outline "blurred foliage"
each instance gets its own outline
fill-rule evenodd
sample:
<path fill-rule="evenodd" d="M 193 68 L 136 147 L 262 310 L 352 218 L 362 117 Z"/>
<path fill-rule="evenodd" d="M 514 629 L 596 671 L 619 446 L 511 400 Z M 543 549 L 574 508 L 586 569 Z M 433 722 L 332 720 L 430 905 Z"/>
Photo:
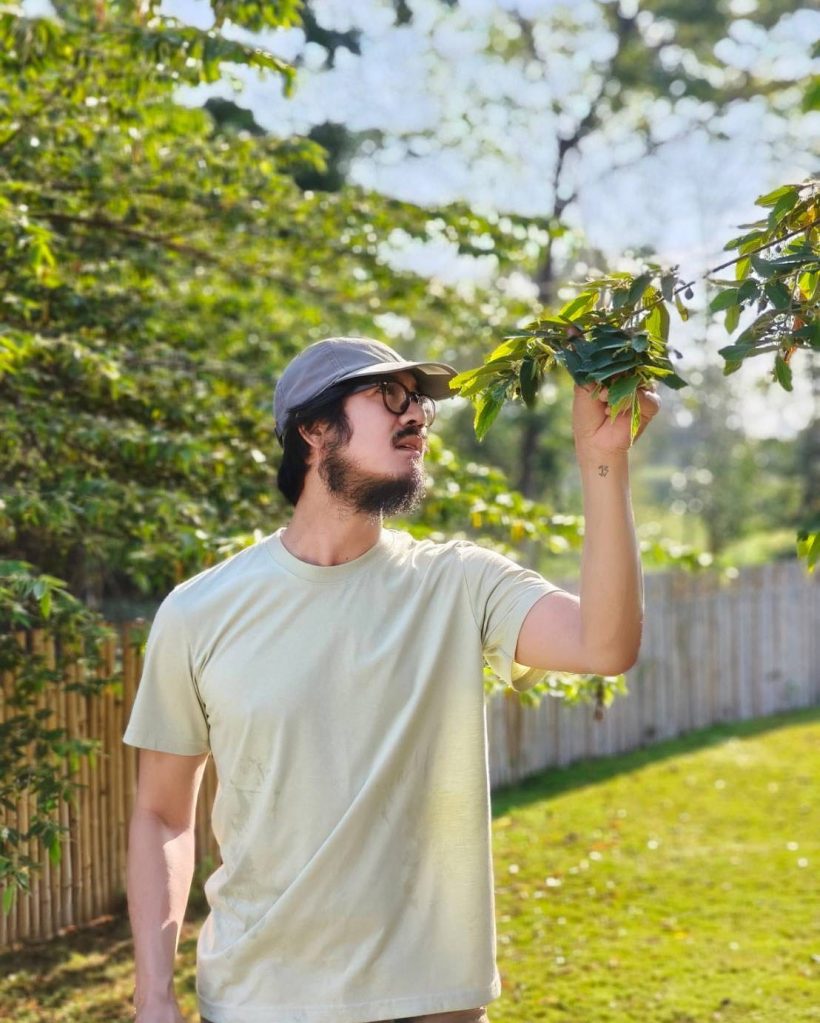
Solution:
<path fill-rule="evenodd" d="M 751 18 L 754 26 L 769 30 L 784 16 L 800 10 L 804 5 L 793 0 L 757 0 L 752 11 L 733 10 L 730 0 L 642 0 L 629 15 L 624 15 L 621 4 L 601 4 L 611 27 L 624 38 L 614 63 L 617 81 L 625 89 L 641 88 L 663 96 L 688 97 L 722 106 L 734 100 L 768 93 L 792 82 L 791 78 L 773 80 L 752 70 L 729 68 L 716 52 L 715 43 L 732 36 L 735 25 Z M 613 91 L 616 97 L 623 95 L 619 89 Z"/>
<path fill-rule="evenodd" d="M 757 199 L 756 204 L 769 210 L 767 217 L 745 225 L 746 233 L 728 242 L 724 248 L 737 251 L 738 257 L 725 266 L 735 266 L 735 280 L 711 278 L 711 284 L 718 290 L 710 305 L 711 312 L 725 311 L 725 328 L 730 335 L 737 330 L 743 313 L 753 311 L 754 320 L 741 331 L 732 344 L 720 349 L 727 374 L 735 372 L 748 357 L 774 353 L 773 379 L 788 392 L 793 390 L 791 360 L 795 352 L 802 349 L 816 357 L 820 352 L 820 181 L 811 180 L 802 184 L 786 184 Z M 820 495 L 815 493 L 798 534 L 798 552 L 812 571 L 820 556 Z"/>
<path fill-rule="evenodd" d="M 43 694 L 48 687 L 59 686 L 67 691 L 94 693 L 112 681 L 99 672 L 101 644 L 109 634 L 102 620 L 67 591 L 62 581 L 35 571 L 28 563 L 0 560 L 0 674 L 13 675 L 13 686 L 5 688 L 0 726 L 0 885 L 3 913 L 9 913 L 18 889 L 28 890 L 31 871 L 39 866 L 31 854 L 33 842 L 39 840 L 54 864 L 60 861 L 66 827 L 56 818 L 55 809 L 75 793 L 78 758 L 92 754 L 98 743 L 71 735 L 67 729 L 50 721 L 51 711 L 44 708 Z M 17 799 L 29 797 L 31 810 L 26 818 L 16 816 Z M 73 669 L 83 665 L 82 679 Z"/>
<path fill-rule="evenodd" d="M 719 350 L 726 362 L 726 374 L 738 370 L 745 359 L 758 354 L 775 353 L 773 377 L 786 391 L 792 391 L 791 357 L 799 348 L 820 354 L 820 181 L 809 181 L 802 185 L 785 185 L 757 199 L 755 204 L 771 210 L 766 218 L 743 226 L 748 232 L 728 242 L 724 248 L 738 251 L 738 257 L 725 266 L 735 266 L 735 280 L 711 278 L 711 284 L 718 290 L 710 305 L 711 312 L 724 311 L 726 332 L 731 334 L 737 329 L 743 312 L 754 309 L 757 317 L 739 335 L 735 343 Z"/>

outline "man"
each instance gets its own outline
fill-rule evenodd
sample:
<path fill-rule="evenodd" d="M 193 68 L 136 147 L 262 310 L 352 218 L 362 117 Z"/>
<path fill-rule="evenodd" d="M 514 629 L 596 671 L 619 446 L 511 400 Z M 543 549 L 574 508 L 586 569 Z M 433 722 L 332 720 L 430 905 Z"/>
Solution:
<path fill-rule="evenodd" d="M 194 807 L 207 756 L 213 754 L 220 784 L 211 819 L 223 861 L 205 885 L 211 911 L 198 938 L 197 983 L 200 1012 L 211 1023 L 486 1023 L 486 1004 L 498 996 L 482 658 L 517 690 L 534 685 L 545 669 L 613 674 L 630 668 L 638 656 L 643 610 L 640 566 L 628 491 L 629 417 L 611 422 L 604 402 L 576 387 L 573 411 L 575 445 L 584 488 L 585 529 L 580 600 L 500 555 L 464 540 L 435 545 L 383 527 L 382 518 L 417 507 L 424 493 L 423 455 L 437 400 L 448 397 L 453 368 L 441 363 L 409 362 L 379 341 L 333 337 L 309 346 L 287 367 L 276 388 L 274 410 L 283 456 L 277 482 L 294 509 L 289 525 L 177 587 L 164 601 L 151 628 L 142 680 L 124 741 L 140 748 L 139 784 L 129 843 L 128 896 L 135 942 L 137 1023 L 180 1023 L 173 987 L 173 963 L 194 867 Z M 658 411 L 658 398 L 641 392 L 642 426 Z"/>

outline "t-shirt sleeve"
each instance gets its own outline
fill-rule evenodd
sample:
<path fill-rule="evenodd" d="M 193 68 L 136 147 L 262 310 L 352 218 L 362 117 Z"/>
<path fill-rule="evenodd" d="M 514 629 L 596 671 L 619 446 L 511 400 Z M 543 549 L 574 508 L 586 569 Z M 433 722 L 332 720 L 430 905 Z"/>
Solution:
<path fill-rule="evenodd" d="M 560 587 L 550 583 L 535 571 L 523 568 L 505 556 L 468 541 L 457 543 L 475 620 L 480 629 L 484 657 L 499 677 L 515 689 L 521 691 L 529 689 L 548 674 L 547 670 L 524 666 L 514 660 L 519 633 L 528 612 L 541 597 L 553 592 L 560 592 Z"/>
<path fill-rule="evenodd" d="M 210 750 L 207 718 L 198 693 L 191 649 L 184 621 L 172 593 L 160 604 L 149 633 L 141 678 L 123 741 L 129 745 L 164 752 L 186 755 L 202 754 Z"/>

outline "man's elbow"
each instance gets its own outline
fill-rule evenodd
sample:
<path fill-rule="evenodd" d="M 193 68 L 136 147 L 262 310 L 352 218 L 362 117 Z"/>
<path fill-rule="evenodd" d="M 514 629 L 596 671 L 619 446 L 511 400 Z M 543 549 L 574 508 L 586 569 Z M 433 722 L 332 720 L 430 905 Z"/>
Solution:
<path fill-rule="evenodd" d="M 600 653 L 591 660 L 592 667 L 589 673 L 605 676 L 613 676 L 623 674 L 635 666 L 639 658 L 640 645 L 624 650 L 611 650 Z"/>
<path fill-rule="evenodd" d="M 638 651 L 634 654 L 622 661 L 616 663 L 615 670 L 610 672 L 609 674 L 616 674 L 620 675 L 625 673 L 634 667 L 638 660 Z"/>

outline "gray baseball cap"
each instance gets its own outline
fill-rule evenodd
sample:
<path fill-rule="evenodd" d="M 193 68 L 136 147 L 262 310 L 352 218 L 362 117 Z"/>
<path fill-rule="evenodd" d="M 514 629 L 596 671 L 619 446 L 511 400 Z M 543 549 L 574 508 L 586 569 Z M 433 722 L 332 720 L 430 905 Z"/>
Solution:
<path fill-rule="evenodd" d="M 333 337 L 314 342 L 297 355 L 286 367 L 275 388 L 273 409 L 276 435 L 282 441 L 291 411 L 318 396 L 326 389 L 341 382 L 380 373 L 393 373 L 405 370 L 414 371 L 421 392 L 437 400 L 455 396 L 449 387 L 449 381 L 459 372 L 448 364 L 436 362 L 414 362 L 403 359 L 395 350 L 376 340 L 359 337 Z"/>

